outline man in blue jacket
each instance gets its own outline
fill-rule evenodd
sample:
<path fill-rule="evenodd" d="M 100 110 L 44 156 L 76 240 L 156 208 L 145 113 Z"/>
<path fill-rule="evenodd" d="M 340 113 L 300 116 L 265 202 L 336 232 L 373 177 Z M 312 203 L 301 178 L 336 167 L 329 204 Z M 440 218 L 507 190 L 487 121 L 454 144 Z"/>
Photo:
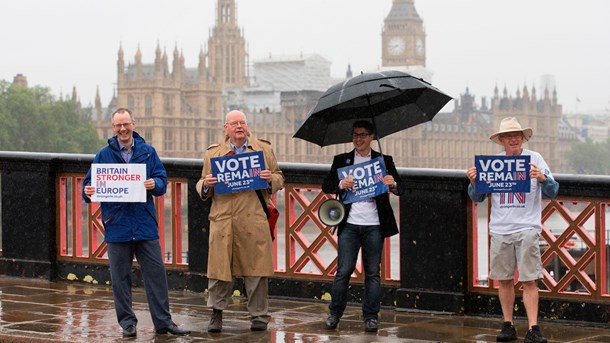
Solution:
<path fill-rule="evenodd" d="M 190 331 L 179 329 L 172 320 L 169 310 L 169 300 L 166 273 L 161 251 L 153 196 L 162 196 L 166 193 L 167 179 L 166 171 L 154 148 L 145 142 L 143 138 L 134 131 L 135 123 L 130 111 L 125 108 L 119 108 L 112 114 L 112 126 L 116 135 L 108 140 L 108 146 L 103 148 L 96 154 L 93 163 L 114 164 L 121 164 L 125 163 L 146 165 L 146 179 L 144 183 L 146 191 L 146 202 L 101 202 L 102 217 L 105 233 L 115 307 L 118 321 L 122 328 L 124 337 L 133 337 L 137 335 L 137 319 L 132 308 L 131 279 L 132 262 L 135 255 L 140 266 L 152 320 L 157 334 L 189 335 Z M 83 199 L 89 203 L 96 187 L 91 185 L 91 170 L 89 170 L 83 183 Z"/>

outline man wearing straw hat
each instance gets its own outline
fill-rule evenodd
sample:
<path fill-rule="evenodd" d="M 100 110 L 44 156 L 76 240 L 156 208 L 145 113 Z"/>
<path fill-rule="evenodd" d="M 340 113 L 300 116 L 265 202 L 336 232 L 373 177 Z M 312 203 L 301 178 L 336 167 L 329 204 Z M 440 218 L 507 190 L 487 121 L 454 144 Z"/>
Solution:
<path fill-rule="evenodd" d="M 529 343 L 547 343 L 538 326 L 538 290 L 536 282 L 543 277 L 540 251 L 538 243 L 542 229 L 541 220 L 541 195 L 553 199 L 558 193 L 559 184 L 553 179 L 550 169 L 541 155 L 534 151 L 523 149 L 522 145 L 532 137 L 533 132 L 531 128 L 522 128 L 516 118 L 509 117 L 502 120 L 498 132 L 489 137 L 492 141 L 504 147 L 504 151 L 499 154 L 505 156 L 530 155 L 530 192 L 520 196 L 514 193 L 492 193 L 491 198 L 492 206 L 489 226 L 491 239 L 490 250 L 490 278 L 499 282 L 499 295 L 504 321 L 501 331 L 495 339 L 500 342 L 507 342 L 517 339 L 517 333 L 513 323 L 513 311 L 515 299 L 515 288 L 514 284 L 515 266 L 518 270 L 519 280 L 523 287 L 523 300 L 529 325 L 524 342 Z M 477 193 L 474 187 L 477 172 L 474 166 L 466 171 L 471 183 L 468 188 L 468 194 L 473 201 L 482 202 L 487 194 Z"/>

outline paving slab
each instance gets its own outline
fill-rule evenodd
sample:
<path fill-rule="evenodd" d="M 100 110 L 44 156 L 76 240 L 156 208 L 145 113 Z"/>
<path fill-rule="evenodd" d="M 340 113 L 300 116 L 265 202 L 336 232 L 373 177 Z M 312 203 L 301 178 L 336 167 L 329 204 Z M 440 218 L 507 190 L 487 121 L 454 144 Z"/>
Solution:
<path fill-rule="evenodd" d="M 365 333 L 360 305 L 348 306 L 337 330 L 326 330 L 323 325 L 328 311 L 328 303 L 324 301 L 304 301 L 276 298 L 269 299 L 271 320 L 267 332 L 252 332 L 246 305 L 247 298 L 235 297 L 223 315 L 223 332 L 215 334 L 207 333 L 207 326 L 212 311 L 206 306 L 206 294 L 187 291 L 170 291 L 170 303 L 173 320 L 181 327 L 191 330 L 191 335 L 183 337 L 156 334 L 151 321 L 143 288 L 133 288 L 133 306 L 139 321 L 137 338 L 123 338 L 121 329 L 116 320 L 111 288 L 107 285 L 91 285 L 79 283 L 53 282 L 37 279 L 2 277 L 0 281 L 0 342 L 15 343 L 61 342 L 65 343 L 126 342 L 313 342 L 369 343 L 386 342 L 494 342 L 501 325 L 501 318 L 462 316 L 439 313 L 412 312 L 383 309 L 380 313 L 380 330 L 376 333 Z M 549 342 L 610 342 L 610 325 L 600 325 L 548 321 L 540 323 L 543 331 Z M 525 334 L 527 322 L 518 318 L 515 322 L 521 342 Z"/>

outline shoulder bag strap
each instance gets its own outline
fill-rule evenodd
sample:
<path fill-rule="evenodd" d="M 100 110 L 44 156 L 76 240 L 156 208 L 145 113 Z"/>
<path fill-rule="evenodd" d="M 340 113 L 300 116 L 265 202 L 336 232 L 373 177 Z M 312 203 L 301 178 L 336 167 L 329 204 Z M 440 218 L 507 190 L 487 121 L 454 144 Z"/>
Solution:
<path fill-rule="evenodd" d="M 270 216 L 270 213 L 262 195 L 262 193 L 260 189 L 259 188 L 256 192 L 267 218 L 271 217 Z"/>

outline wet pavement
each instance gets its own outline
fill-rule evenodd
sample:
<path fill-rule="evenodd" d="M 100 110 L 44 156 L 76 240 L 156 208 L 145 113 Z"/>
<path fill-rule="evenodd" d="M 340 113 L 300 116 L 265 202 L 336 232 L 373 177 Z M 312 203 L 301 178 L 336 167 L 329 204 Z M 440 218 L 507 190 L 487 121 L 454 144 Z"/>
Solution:
<path fill-rule="evenodd" d="M 402 312 L 384 308 L 380 314 L 380 329 L 377 334 L 365 333 L 359 306 L 349 306 L 337 329 L 329 332 L 322 327 L 327 311 L 327 304 L 323 302 L 309 302 L 270 298 L 270 312 L 272 319 L 266 332 L 251 332 L 249 318 L 243 297 L 236 297 L 223 316 L 223 332 L 216 334 L 207 333 L 207 325 L 212 311 L 205 306 L 205 294 L 186 291 L 170 291 L 171 311 L 175 322 L 181 327 L 192 331 L 191 336 L 179 337 L 168 335 L 155 335 L 142 288 L 134 288 L 134 308 L 139 320 L 137 338 L 123 338 L 121 329 L 116 321 L 110 286 L 49 282 L 44 280 L 0 277 L 0 342 L 180 342 L 340 342 L 361 343 L 384 342 L 494 342 L 502 320 L 498 318 L 489 318 L 413 312 Z M 610 326 L 578 325 L 573 323 L 541 322 L 542 330 L 550 342 L 610 342 Z M 523 318 L 515 322 L 522 343 L 527 323 Z"/>

